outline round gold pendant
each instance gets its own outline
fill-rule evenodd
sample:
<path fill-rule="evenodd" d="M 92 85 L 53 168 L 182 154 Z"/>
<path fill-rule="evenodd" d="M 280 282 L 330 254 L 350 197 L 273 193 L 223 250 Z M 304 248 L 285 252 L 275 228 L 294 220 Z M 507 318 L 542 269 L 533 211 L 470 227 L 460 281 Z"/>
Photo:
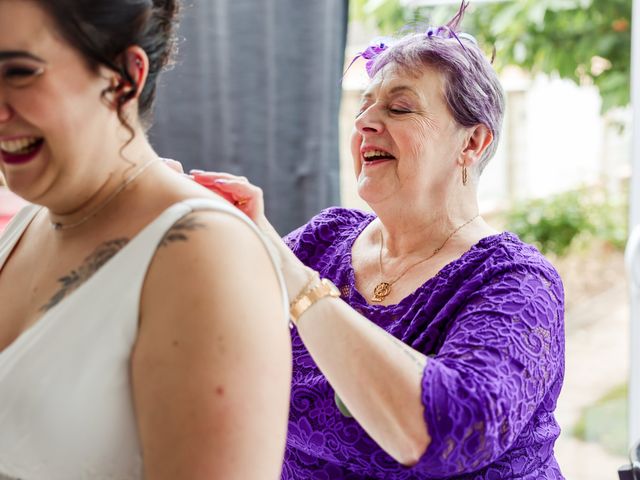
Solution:
<path fill-rule="evenodd" d="M 380 282 L 374 289 L 374 294 L 371 301 L 378 302 L 383 301 L 385 297 L 389 295 L 391 291 L 391 284 L 384 282 Z"/>

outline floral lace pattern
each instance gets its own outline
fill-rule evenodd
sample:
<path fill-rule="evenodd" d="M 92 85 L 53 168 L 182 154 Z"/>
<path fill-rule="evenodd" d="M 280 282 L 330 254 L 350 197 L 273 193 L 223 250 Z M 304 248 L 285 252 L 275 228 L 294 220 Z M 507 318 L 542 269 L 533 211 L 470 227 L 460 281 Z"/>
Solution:
<path fill-rule="evenodd" d="M 564 296 L 561 281 L 555 270 L 537 250 L 508 232 L 485 238 L 396 305 L 370 305 L 355 288 L 355 279 L 351 264 L 351 248 L 356 238 L 375 217 L 359 211 L 333 208 L 324 211 L 284 239 L 303 262 L 338 285 L 345 301 L 370 320 L 407 344 L 430 357 L 423 375 L 422 394 L 425 420 L 432 442 L 414 467 L 403 467 L 379 448 L 354 419 L 342 416 L 334 400 L 334 392 L 315 364 L 296 332 L 292 331 L 294 363 L 288 442 L 282 478 L 289 480 L 381 479 L 534 480 L 563 478 L 553 454 L 553 445 L 559 434 L 559 427 L 553 415 L 564 375 Z"/>

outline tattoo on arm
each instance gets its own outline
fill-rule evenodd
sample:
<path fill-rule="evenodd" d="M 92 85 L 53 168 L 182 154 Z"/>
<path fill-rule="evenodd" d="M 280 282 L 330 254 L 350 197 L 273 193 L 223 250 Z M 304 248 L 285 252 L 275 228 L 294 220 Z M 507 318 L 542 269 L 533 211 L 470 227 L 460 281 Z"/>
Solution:
<path fill-rule="evenodd" d="M 415 366 L 416 365 L 420 372 L 421 375 L 426 365 L 425 359 L 421 358 L 419 353 L 406 344 L 395 337 L 391 336 L 394 343 L 398 348 L 400 348 L 406 357 L 411 359 Z"/>
<path fill-rule="evenodd" d="M 187 232 L 205 228 L 204 223 L 198 223 L 196 218 L 189 216 L 183 218 L 174 224 L 165 234 L 160 242 L 159 247 L 165 247 L 174 242 L 181 241 L 186 242 L 188 239 Z"/>
<path fill-rule="evenodd" d="M 89 256 L 85 258 L 81 266 L 76 269 L 71 271 L 69 274 L 58 279 L 58 281 L 61 285 L 60 288 L 45 305 L 40 308 L 40 311 L 45 312 L 51 309 L 83 284 L 105 264 L 127 245 L 129 241 L 126 237 L 105 242 L 97 247 Z"/>
<path fill-rule="evenodd" d="M 421 374 L 426 366 L 426 359 L 422 358 L 421 354 L 394 336 L 386 332 L 391 340 L 395 346 L 402 350 L 403 354 L 408 358 L 410 358 Z M 367 327 L 378 330 L 383 330 L 378 326 L 372 322 L 367 319 Z"/>

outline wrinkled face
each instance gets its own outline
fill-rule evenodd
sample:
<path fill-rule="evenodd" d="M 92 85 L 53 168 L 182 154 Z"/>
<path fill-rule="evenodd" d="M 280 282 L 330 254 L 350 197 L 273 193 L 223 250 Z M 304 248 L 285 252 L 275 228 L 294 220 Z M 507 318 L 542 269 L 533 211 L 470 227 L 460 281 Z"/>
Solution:
<path fill-rule="evenodd" d="M 27 200 L 38 203 L 78 182 L 78 175 L 102 168 L 93 164 L 104 147 L 105 138 L 117 115 L 100 97 L 109 82 L 89 69 L 80 54 L 59 35 L 52 19 L 34 0 L 0 0 L 0 172 L 5 176 L 8 187 Z"/>
<path fill-rule="evenodd" d="M 363 95 L 360 110 L 356 119 L 351 144 L 359 195 L 371 205 L 388 200 L 411 201 L 420 200 L 424 195 L 433 196 L 446 193 L 448 185 L 459 171 L 457 160 L 462 150 L 467 132 L 455 122 L 444 100 L 445 77 L 433 67 L 423 68 L 419 77 L 408 74 L 391 63 L 385 67 L 374 77 Z"/>

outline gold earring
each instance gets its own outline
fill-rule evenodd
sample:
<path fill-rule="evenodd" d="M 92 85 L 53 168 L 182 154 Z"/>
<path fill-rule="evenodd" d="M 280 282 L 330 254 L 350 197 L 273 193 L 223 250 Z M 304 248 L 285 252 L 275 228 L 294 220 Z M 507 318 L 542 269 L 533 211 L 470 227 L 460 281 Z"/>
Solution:
<path fill-rule="evenodd" d="M 462 172 L 462 180 L 463 186 L 466 186 L 468 182 L 468 174 L 466 165 L 463 165 Z"/>

